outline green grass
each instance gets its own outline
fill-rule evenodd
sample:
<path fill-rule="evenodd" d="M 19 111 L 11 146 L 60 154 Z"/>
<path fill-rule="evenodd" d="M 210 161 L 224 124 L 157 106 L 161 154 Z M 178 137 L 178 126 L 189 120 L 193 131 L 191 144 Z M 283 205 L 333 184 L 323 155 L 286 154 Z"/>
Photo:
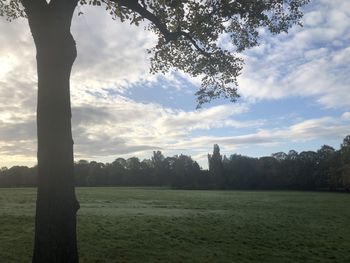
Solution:
<path fill-rule="evenodd" d="M 350 262 L 350 195 L 341 193 L 242 191 L 189 191 L 143 188 L 79 188 L 77 192 L 81 203 L 81 208 L 78 214 L 78 235 L 81 263 L 88 262 Z M 34 227 L 35 189 L 0 189 L 0 262 L 9 263 L 30 262 Z"/>

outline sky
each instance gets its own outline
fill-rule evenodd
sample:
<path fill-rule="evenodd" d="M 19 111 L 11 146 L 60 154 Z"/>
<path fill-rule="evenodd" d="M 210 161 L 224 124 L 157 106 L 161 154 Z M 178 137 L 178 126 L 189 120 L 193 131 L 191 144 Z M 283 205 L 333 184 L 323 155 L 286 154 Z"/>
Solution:
<path fill-rule="evenodd" d="M 298 151 L 315 150 L 326 144 L 338 149 L 343 138 L 350 133 L 350 0 L 311 0 L 311 4 L 304 8 L 303 27 L 294 26 L 287 34 L 272 36 L 261 29 L 261 45 L 242 53 L 245 63 L 242 75 L 238 78 L 240 99 L 235 103 L 225 100 L 216 100 L 196 111 L 195 93 L 201 82 L 177 70 L 165 75 L 149 73 L 150 62 L 146 50 L 158 43 L 154 34 L 144 30 L 144 26 L 136 27 L 112 19 L 103 8 L 78 7 L 72 25 L 72 32 L 77 43 L 78 55 L 71 77 L 72 123 L 74 142 L 75 160 L 83 159 L 111 162 L 118 157 L 128 158 L 135 155 L 141 159 L 151 157 L 153 151 L 160 150 L 167 156 L 182 154 L 191 155 L 203 168 L 207 168 L 207 154 L 212 152 L 213 144 L 219 144 L 222 154 L 230 155 L 235 153 L 254 157 L 267 156 L 275 152 L 294 150 Z M 37 87 L 35 49 L 26 19 L 19 19 L 10 23 L 0 16 L 0 166 L 26 165 L 31 166 L 36 163 L 36 125 L 35 120 Z M 228 45 L 223 37 L 221 45 Z M 82 11 L 83 15 L 76 15 Z"/>

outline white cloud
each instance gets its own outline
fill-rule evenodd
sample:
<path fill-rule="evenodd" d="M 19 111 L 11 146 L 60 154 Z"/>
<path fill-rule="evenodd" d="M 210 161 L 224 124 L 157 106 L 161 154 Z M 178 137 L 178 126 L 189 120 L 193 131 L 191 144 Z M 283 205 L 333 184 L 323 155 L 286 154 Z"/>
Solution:
<path fill-rule="evenodd" d="M 321 105 L 331 108 L 350 108 L 350 96 L 348 91 L 350 80 L 349 46 L 350 40 L 350 15 L 347 1 L 319 1 L 313 1 L 312 10 L 304 15 L 304 28 L 293 28 L 289 34 L 271 38 L 264 38 L 261 46 L 246 53 L 246 65 L 242 76 L 239 80 L 240 86 L 239 90 L 243 97 L 251 101 L 276 99 L 280 99 L 293 96 L 304 97 L 314 97 Z"/>
<path fill-rule="evenodd" d="M 192 132 L 200 130 L 211 130 L 216 128 L 241 127 L 254 127 L 261 126 L 262 121 L 258 120 L 248 121 L 238 121 L 233 119 L 234 116 L 243 113 L 247 111 L 247 107 L 239 104 L 222 105 L 196 111 L 188 111 L 165 108 L 159 104 L 147 103 L 139 103 L 119 96 L 112 98 L 100 98 L 96 101 L 95 106 L 87 105 L 83 103 L 77 104 L 73 109 L 73 132 L 76 144 L 76 152 L 81 156 L 111 156 L 148 151 L 159 149 L 167 151 L 172 151 L 177 142 L 192 136 Z"/>
<path fill-rule="evenodd" d="M 183 93 L 194 92 L 183 84 L 187 82 L 195 86 L 199 86 L 199 81 L 179 72 L 171 72 L 162 78 L 149 74 L 149 63 L 146 50 L 156 43 L 154 35 L 140 27 L 130 26 L 113 20 L 101 9 L 83 7 L 84 15 L 75 17 L 72 29 L 77 42 L 78 57 L 73 69 L 72 84 L 73 128 L 76 158 L 99 159 L 107 159 L 122 155 L 135 155 L 148 157 L 152 150 L 160 149 L 165 153 L 192 153 L 195 159 L 204 162 L 214 143 L 219 143 L 223 150 L 232 152 L 247 147 L 279 145 L 286 143 L 316 140 L 340 139 L 346 135 L 350 129 L 349 123 L 350 113 L 346 112 L 339 118 L 326 117 L 301 121 L 288 127 L 266 128 L 265 121 L 249 116 L 249 111 L 253 104 L 235 104 L 214 106 L 196 111 L 170 107 L 154 103 L 143 103 L 126 98 L 127 89 L 136 85 L 141 85 L 151 88 L 173 89 Z M 293 28 L 289 34 L 271 38 L 266 35 L 262 45 L 244 54 L 247 63 L 242 76 L 239 80 L 243 101 L 255 101 L 286 98 L 293 96 L 314 98 L 323 106 L 335 108 L 340 107 L 349 108 L 350 59 L 350 1 L 337 0 L 333 1 L 318 0 L 305 16 L 305 28 Z M 36 79 L 35 48 L 26 20 L 20 20 L 9 23 L 0 18 L 0 95 L 0 166 L 18 163 L 35 163 L 36 145 L 35 115 L 36 107 Z M 220 134 L 215 131 L 225 128 L 225 132 Z"/>
<path fill-rule="evenodd" d="M 72 25 L 72 31 L 77 43 L 78 53 L 78 57 L 74 67 L 72 79 L 73 85 L 76 89 L 89 89 L 92 91 L 98 91 L 102 88 L 108 88 L 122 91 L 132 84 L 141 81 L 152 81 L 155 77 L 149 74 L 149 62 L 146 49 L 152 47 L 155 43 L 156 39 L 153 33 L 144 30 L 142 25 L 138 27 L 112 19 L 103 8 L 98 8 L 85 6 L 77 9 L 75 13 L 83 11 L 83 15 L 75 16 Z"/>
<path fill-rule="evenodd" d="M 180 141 L 173 146 L 180 149 L 186 149 L 190 147 L 197 149 L 206 149 L 210 151 L 212 144 L 219 144 L 224 151 L 232 153 L 242 151 L 243 148 L 247 147 L 256 147 L 260 145 L 267 147 L 292 143 L 301 143 L 314 140 L 321 140 L 326 141 L 335 139 L 340 142 L 349 132 L 350 128 L 350 124 L 348 121 L 341 118 L 324 117 L 322 118 L 305 120 L 290 126 L 286 127 L 270 129 L 258 129 L 256 132 L 247 134 L 231 136 L 224 136 L 220 137 L 214 136 L 207 136 L 193 137 L 186 140 Z"/>
<path fill-rule="evenodd" d="M 345 112 L 342 114 L 342 118 L 346 120 L 350 120 L 350 112 Z"/>

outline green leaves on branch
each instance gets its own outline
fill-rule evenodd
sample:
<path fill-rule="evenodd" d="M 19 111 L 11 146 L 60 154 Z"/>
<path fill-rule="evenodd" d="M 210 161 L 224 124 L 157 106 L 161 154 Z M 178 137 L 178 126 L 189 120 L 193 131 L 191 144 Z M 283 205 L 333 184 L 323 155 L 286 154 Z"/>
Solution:
<path fill-rule="evenodd" d="M 115 19 L 119 18 L 122 22 L 126 21 L 138 25 L 143 19 L 151 22 L 147 28 L 155 33 L 158 37 L 158 44 L 149 50 L 151 56 L 151 73 L 160 72 L 165 73 L 174 69 L 178 69 L 194 77 L 202 78 L 202 84 L 196 94 L 199 106 L 213 99 L 221 97 L 229 98 L 233 101 L 238 98 L 237 87 L 237 78 L 241 72 L 244 60 L 238 54 L 259 44 L 259 29 L 264 28 L 274 34 L 278 34 L 282 32 L 287 32 L 295 24 L 301 25 L 301 19 L 303 15 L 301 8 L 311 0 L 176 0 L 79 0 L 80 5 L 103 6 Z M 15 18 L 26 15 L 20 3 L 25 2 L 27 6 L 43 0 L 0 0 L 0 15 Z M 65 0 L 52 0 L 48 5 Z"/>
<path fill-rule="evenodd" d="M 275 34 L 286 32 L 295 24 L 301 25 L 301 19 L 303 14 L 301 8 L 310 0 L 201 0 L 197 1 L 187 0 L 161 0 L 157 1 L 149 0 L 105 0 L 106 5 L 110 8 L 112 14 L 123 21 L 128 20 L 132 23 L 138 24 L 140 20 L 146 19 L 151 22 L 148 29 L 156 33 L 158 37 L 158 44 L 148 52 L 152 55 L 151 62 L 151 73 L 159 72 L 166 73 L 173 69 L 178 69 L 194 77 L 201 77 L 202 85 L 196 93 L 199 106 L 216 98 L 224 97 L 234 101 L 238 98 L 237 87 L 237 78 L 240 74 L 243 66 L 243 60 L 238 54 L 246 49 L 259 45 L 259 29 L 264 28 Z"/>
<path fill-rule="evenodd" d="M 257 0 L 223 1 L 176 1 L 175 7 L 169 8 L 160 7 L 155 10 L 170 30 L 187 33 L 175 40 L 176 44 L 172 44 L 158 31 L 160 40 L 158 45 L 153 49 L 152 70 L 157 71 L 165 71 L 173 67 L 178 68 L 194 76 L 202 76 L 202 84 L 197 93 L 199 105 L 219 97 L 225 97 L 234 100 L 238 97 L 237 90 L 237 79 L 242 69 L 243 62 L 238 53 L 259 44 L 259 29 L 265 27 L 273 34 L 285 32 L 294 24 L 299 24 L 302 14 L 301 7 L 309 1 L 297 0 L 284 1 L 280 0 L 261 1 Z M 230 38 L 231 46 L 225 49 L 221 43 Z M 157 26 L 152 29 L 157 32 Z"/>
<path fill-rule="evenodd" d="M 26 15 L 23 7 L 20 0 L 0 0 L 0 16 L 6 17 L 7 20 L 10 21 L 14 19 L 16 19 L 20 17 L 26 17 Z"/>

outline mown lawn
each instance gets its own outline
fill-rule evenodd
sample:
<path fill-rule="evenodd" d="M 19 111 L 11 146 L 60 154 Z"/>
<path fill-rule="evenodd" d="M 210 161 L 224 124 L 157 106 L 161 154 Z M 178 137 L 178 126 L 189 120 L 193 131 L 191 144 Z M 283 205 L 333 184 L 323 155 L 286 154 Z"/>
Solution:
<path fill-rule="evenodd" d="M 81 263 L 100 262 L 350 262 L 350 195 L 337 193 L 299 192 L 277 191 L 273 192 L 261 191 L 190 191 L 144 188 L 78 188 L 77 192 L 81 203 L 81 208 L 78 214 L 78 235 Z M 0 262 L 9 263 L 30 262 L 34 227 L 35 189 L 0 189 Z"/>

